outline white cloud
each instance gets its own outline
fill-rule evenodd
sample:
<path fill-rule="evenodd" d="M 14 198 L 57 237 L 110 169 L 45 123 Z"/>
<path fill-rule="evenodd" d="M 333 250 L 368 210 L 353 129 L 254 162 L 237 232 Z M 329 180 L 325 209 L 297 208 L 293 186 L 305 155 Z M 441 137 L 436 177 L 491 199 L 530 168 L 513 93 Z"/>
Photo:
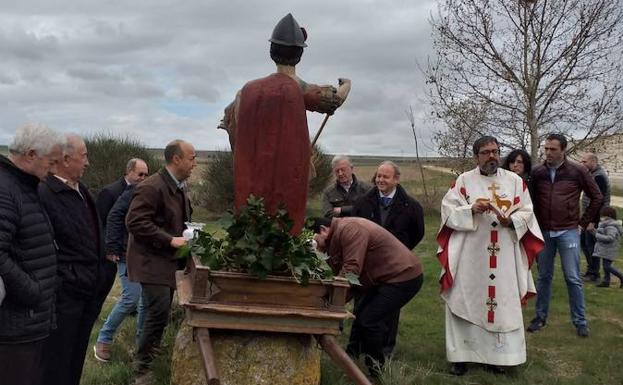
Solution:
<path fill-rule="evenodd" d="M 306 81 L 320 84 L 337 83 L 337 77 L 350 77 L 354 84 L 346 104 L 331 118 L 319 142 L 327 151 L 356 154 L 409 154 L 414 152 L 413 139 L 405 112 L 412 104 L 418 116 L 422 116 L 423 79 L 416 66 L 416 60 L 424 62 L 431 48 L 428 16 L 435 5 L 435 1 L 385 0 L 304 1 L 174 1 L 170 0 L 108 1 L 79 0 L 27 1 L 0 0 L 3 11 L 0 17 L 0 98 L 6 103 L 0 104 L 0 142 L 8 142 L 17 126 L 30 121 L 42 122 L 64 131 L 75 131 L 85 134 L 103 131 L 123 135 L 130 134 L 150 146 L 162 147 L 172 138 L 189 138 L 201 149 L 221 149 L 229 145 L 225 131 L 216 130 L 224 108 L 246 81 L 267 75 L 275 69 L 268 55 L 268 39 L 276 22 L 290 11 L 309 32 L 308 47 L 296 71 Z M 321 115 L 309 113 L 310 135 L 314 135 L 322 119 Z M 423 119 L 419 131 L 426 135 Z"/>

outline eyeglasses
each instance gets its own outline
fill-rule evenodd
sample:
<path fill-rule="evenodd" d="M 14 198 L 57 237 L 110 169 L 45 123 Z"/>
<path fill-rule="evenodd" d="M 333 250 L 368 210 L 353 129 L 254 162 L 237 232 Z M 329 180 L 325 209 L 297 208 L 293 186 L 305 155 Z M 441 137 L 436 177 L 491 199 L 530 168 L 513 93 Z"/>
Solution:
<path fill-rule="evenodd" d="M 499 155 L 500 153 L 499 149 L 494 149 L 490 150 L 483 150 L 478 152 L 479 155 L 486 156 L 494 155 L 495 156 Z"/>

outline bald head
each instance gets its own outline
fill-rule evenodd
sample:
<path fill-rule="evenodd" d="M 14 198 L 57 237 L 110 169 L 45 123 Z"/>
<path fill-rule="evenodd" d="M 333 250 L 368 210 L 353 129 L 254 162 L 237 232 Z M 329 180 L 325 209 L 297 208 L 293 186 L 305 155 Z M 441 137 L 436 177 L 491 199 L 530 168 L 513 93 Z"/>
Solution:
<path fill-rule="evenodd" d="M 167 168 L 179 181 L 183 181 L 190 177 L 192 171 L 196 165 L 196 155 L 194 147 L 191 143 L 179 139 L 171 142 L 165 147 L 165 159 Z"/>
<path fill-rule="evenodd" d="M 592 172 L 593 171 L 598 167 L 598 159 L 597 155 L 591 152 L 588 152 L 583 154 L 581 158 L 581 162 L 588 170 Z"/>

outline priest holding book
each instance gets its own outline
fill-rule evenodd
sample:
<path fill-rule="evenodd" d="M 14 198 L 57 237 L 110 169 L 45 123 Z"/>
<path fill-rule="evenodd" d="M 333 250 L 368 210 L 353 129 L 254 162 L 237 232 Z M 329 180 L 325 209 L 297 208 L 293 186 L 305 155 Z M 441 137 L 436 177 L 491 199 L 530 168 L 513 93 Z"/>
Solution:
<path fill-rule="evenodd" d="M 503 367 L 520 365 L 526 361 L 526 348 L 522 315 L 522 304 L 537 292 L 529 269 L 544 244 L 542 235 L 536 220 L 527 186 L 521 178 L 512 172 L 499 168 L 500 153 L 498 140 L 490 135 L 477 139 L 473 146 L 474 158 L 478 167 L 460 175 L 443 199 L 441 209 L 441 227 L 436 239 L 439 245 L 438 256 L 442 269 L 440 281 L 442 298 L 446 303 L 446 351 L 452 374 L 461 375 L 467 372 L 467 363 L 484 364 L 486 370 L 499 373 L 504 371 Z"/>

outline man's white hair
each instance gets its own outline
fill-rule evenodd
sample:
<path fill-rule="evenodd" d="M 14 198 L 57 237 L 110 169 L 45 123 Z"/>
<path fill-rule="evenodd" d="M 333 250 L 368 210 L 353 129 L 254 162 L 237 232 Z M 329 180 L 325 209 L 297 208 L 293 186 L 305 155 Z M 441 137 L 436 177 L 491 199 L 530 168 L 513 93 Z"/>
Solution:
<path fill-rule="evenodd" d="M 13 139 L 8 148 L 10 153 L 16 155 L 24 155 L 28 153 L 28 151 L 33 150 L 40 156 L 44 156 L 49 154 L 56 145 L 64 145 L 65 141 L 63 136 L 45 125 L 41 124 L 27 124 L 18 128 Z"/>
<path fill-rule="evenodd" d="M 75 146 L 76 144 L 80 144 L 84 142 L 83 138 L 79 135 L 75 133 L 65 133 L 64 136 L 64 140 L 62 144 L 63 155 L 73 155 L 75 151 Z"/>
<path fill-rule="evenodd" d="M 332 169 L 333 168 L 334 168 L 338 162 L 345 161 L 347 161 L 350 167 L 351 166 L 352 167 L 353 166 L 351 161 L 349 157 L 344 155 L 338 155 L 334 156 L 331 162 Z"/>

